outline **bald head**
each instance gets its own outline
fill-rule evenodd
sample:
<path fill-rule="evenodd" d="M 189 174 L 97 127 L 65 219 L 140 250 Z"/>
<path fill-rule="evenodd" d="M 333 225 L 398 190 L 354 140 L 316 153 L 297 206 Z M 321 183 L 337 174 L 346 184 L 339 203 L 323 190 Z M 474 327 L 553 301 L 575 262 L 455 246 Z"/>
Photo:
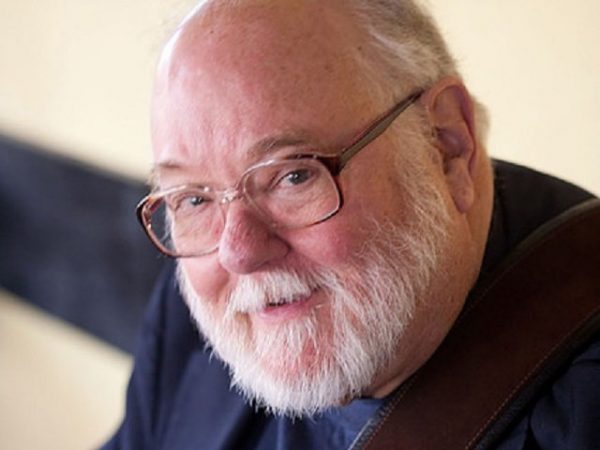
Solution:
<path fill-rule="evenodd" d="M 254 53 L 252 60 L 255 65 L 263 58 L 265 48 L 273 51 L 269 75 L 281 71 L 283 64 L 295 53 L 310 49 L 311 41 L 316 41 L 317 56 L 307 51 L 302 60 L 308 64 L 324 51 L 327 43 L 337 47 L 328 58 L 351 58 L 358 67 L 358 73 L 369 82 L 365 88 L 370 90 L 371 97 L 378 96 L 384 102 L 417 86 L 428 87 L 444 76 L 458 74 L 453 60 L 431 17 L 412 0 L 385 0 L 374 2 L 367 0 L 294 0 L 285 2 L 274 0 L 204 0 L 184 20 L 163 52 L 160 67 L 168 66 L 176 50 L 192 46 L 203 41 L 207 44 L 227 38 L 221 34 L 213 35 L 217 28 L 231 27 L 233 48 L 239 47 L 242 54 Z M 220 57 L 239 58 L 239 54 L 231 53 Z M 337 45 L 341 41 L 344 45 Z"/>
<path fill-rule="evenodd" d="M 357 67 L 363 58 L 365 35 L 354 18 L 331 1 L 307 1 L 299 0 L 282 2 L 263 0 L 240 2 L 211 2 L 198 9 L 184 21 L 166 46 L 159 64 L 157 88 L 161 89 L 177 78 L 211 76 L 216 80 L 231 87 L 241 83 L 261 95 L 260 85 L 267 83 L 279 83 L 284 89 L 280 93 L 281 101 L 288 101 L 288 92 L 301 86 L 307 78 L 340 79 L 348 76 L 350 71 L 358 79 L 365 72 L 364 67 Z M 365 82 L 362 91 L 369 88 Z"/>

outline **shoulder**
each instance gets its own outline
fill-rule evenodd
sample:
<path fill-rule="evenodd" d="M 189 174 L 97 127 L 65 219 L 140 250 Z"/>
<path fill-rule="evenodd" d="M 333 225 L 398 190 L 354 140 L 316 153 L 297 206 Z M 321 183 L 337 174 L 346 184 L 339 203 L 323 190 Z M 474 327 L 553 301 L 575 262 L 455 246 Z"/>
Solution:
<path fill-rule="evenodd" d="M 149 418 L 151 433 L 158 440 L 170 421 L 184 382 L 192 364 L 198 369 L 209 364 L 210 354 L 192 320 L 188 309 L 179 291 L 176 276 L 176 263 L 169 262 L 158 279 L 147 309 L 135 356 L 135 364 L 131 384 L 138 392 L 139 397 L 146 402 L 152 416 Z M 203 379 L 206 384 L 211 380 Z"/>
<path fill-rule="evenodd" d="M 545 385 L 536 390 L 536 398 L 521 410 L 520 417 L 510 428 L 497 448 L 501 449 L 530 448 L 593 448 L 600 443 L 600 396 L 600 335 L 596 334 L 595 338 L 585 341 L 581 347 L 570 349 L 570 356 L 559 370 L 555 371 Z M 494 161 L 495 183 L 495 195 L 494 212 L 484 267 L 482 273 L 491 273 L 532 233 L 551 222 L 566 211 L 593 198 L 592 194 L 563 180 L 520 166 L 500 161 Z M 564 270 L 574 270 L 576 265 L 572 265 Z M 567 301 L 578 301 L 575 296 Z M 522 346 L 528 346 L 528 342 L 523 342 Z"/>
<path fill-rule="evenodd" d="M 517 245 L 538 228 L 570 208 L 594 197 L 591 193 L 568 182 L 523 166 L 499 160 L 493 160 L 494 176 L 494 202 L 492 218 L 482 271 L 482 274 L 490 273 Z"/>
<path fill-rule="evenodd" d="M 600 430 L 598 426 L 600 422 L 600 338 L 597 338 L 585 351 L 576 357 L 568 368 L 547 391 L 546 395 L 542 396 L 535 406 L 531 416 L 531 426 L 532 432 L 542 448 L 591 448 L 596 444 L 600 449 Z"/>
<path fill-rule="evenodd" d="M 170 262 L 159 278 L 149 303 L 136 350 L 134 368 L 128 388 L 125 417 L 118 431 L 102 449 L 167 448 L 171 449 L 188 448 L 190 442 L 198 443 L 198 448 L 223 448 L 222 441 L 247 413 L 245 405 L 241 397 L 230 389 L 230 378 L 223 364 L 211 354 L 190 316 L 189 310 L 181 296 L 177 285 L 175 264 Z"/>
<path fill-rule="evenodd" d="M 179 291 L 176 274 L 176 263 L 169 262 L 165 268 L 158 281 L 147 310 L 139 348 L 136 357 L 154 359 L 154 377 L 159 383 L 156 387 L 157 392 L 161 393 L 164 407 L 164 402 L 168 403 L 180 387 L 181 381 L 193 360 L 195 365 L 209 364 L 211 359 L 211 351 L 207 347 L 204 339 L 191 317 L 189 310 Z"/>
<path fill-rule="evenodd" d="M 493 161 L 495 180 L 495 210 L 502 213 L 506 232 L 509 236 L 509 246 L 515 244 L 527 236 L 538 227 L 571 207 L 594 197 L 591 193 L 571 183 L 547 174 L 542 173 L 530 168 L 499 160 Z"/>
<path fill-rule="evenodd" d="M 509 432 L 499 445 L 497 449 L 530 448 L 577 449 L 589 449 L 600 448 L 600 377 L 600 336 L 597 335 L 595 339 L 577 355 L 543 391 L 521 419 Z"/>

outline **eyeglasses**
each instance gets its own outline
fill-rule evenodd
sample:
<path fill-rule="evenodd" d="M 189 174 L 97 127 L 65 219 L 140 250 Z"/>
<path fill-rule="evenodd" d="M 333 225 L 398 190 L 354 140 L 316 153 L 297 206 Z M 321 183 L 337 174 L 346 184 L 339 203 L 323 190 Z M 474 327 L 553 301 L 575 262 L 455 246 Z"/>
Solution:
<path fill-rule="evenodd" d="M 158 249 L 166 255 L 174 258 L 203 256 L 217 250 L 226 221 L 226 205 L 237 199 L 244 199 L 269 226 L 276 228 L 300 228 L 320 223 L 334 216 L 343 206 L 343 197 L 336 178 L 350 160 L 361 150 L 383 133 L 400 114 L 420 98 L 424 91 L 420 90 L 409 95 L 376 120 L 349 145 L 336 155 L 310 154 L 299 154 L 280 159 L 273 159 L 253 165 L 245 171 L 235 186 L 222 190 L 207 186 L 190 184 L 175 187 L 149 194 L 137 205 L 137 215 L 146 233 Z"/>

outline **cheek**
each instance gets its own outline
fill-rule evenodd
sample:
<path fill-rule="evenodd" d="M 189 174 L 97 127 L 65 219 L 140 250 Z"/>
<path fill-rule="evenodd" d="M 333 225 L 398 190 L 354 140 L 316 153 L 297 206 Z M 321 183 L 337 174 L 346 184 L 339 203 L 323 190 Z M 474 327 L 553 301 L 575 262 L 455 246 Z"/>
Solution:
<path fill-rule="evenodd" d="M 368 233 L 368 224 L 361 220 L 348 220 L 346 210 L 326 222 L 308 228 L 304 230 L 297 230 L 294 236 L 290 236 L 288 240 L 295 254 L 312 264 L 324 266 L 334 269 L 342 267 L 354 258 L 352 257 L 361 252 L 363 243 L 367 240 Z"/>
<path fill-rule="evenodd" d="M 289 242 L 296 253 L 316 264 L 327 266 L 331 268 L 343 267 L 355 259 L 356 255 L 362 254 L 366 245 L 370 242 L 372 237 L 377 232 L 378 224 L 387 218 L 395 219 L 402 216 L 403 203 L 402 196 L 397 192 L 390 192 L 389 184 L 379 182 L 369 184 L 370 189 L 352 189 L 356 186 L 343 186 L 346 194 L 344 206 L 334 217 L 322 223 L 303 230 L 296 230 L 284 238 Z"/>
<path fill-rule="evenodd" d="M 229 276 L 220 268 L 215 255 L 202 258 L 181 259 L 180 263 L 191 284 L 197 295 L 209 302 L 216 303 L 227 293 Z"/>

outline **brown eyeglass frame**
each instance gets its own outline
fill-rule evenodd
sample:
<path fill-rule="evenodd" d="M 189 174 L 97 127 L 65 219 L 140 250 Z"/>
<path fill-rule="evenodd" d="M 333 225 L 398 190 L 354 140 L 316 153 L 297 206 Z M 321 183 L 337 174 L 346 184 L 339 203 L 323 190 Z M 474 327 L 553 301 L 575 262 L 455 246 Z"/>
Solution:
<path fill-rule="evenodd" d="M 335 155 L 326 155 L 314 153 L 297 154 L 284 159 L 313 159 L 319 161 L 331 174 L 338 192 L 339 202 L 338 207 L 322 219 L 303 226 L 309 226 L 324 222 L 339 212 L 344 203 L 344 198 L 338 183 L 337 177 L 351 159 L 386 130 L 400 114 L 419 99 L 425 91 L 421 89 L 412 93 L 393 106 L 390 110 L 381 115 L 354 139 L 351 144 L 347 146 Z M 155 235 L 152 231 L 151 216 L 155 210 L 149 208 L 157 197 L 162 197 L 165 193 L 185 186 L 178 186 L 169 189 L 148 194 L 138 204 L 136 208 L 136 215 L 145 233 L 160 252 L 172 258 L 204 256 L 214 251 L 218 246 L 200 255 L 179 255 L 167 249 Z M 245 171 L 241 178 L 247 173 L 256 167 L 263 166 L 278 160 L 271 160 L 253 165 Z"/>

